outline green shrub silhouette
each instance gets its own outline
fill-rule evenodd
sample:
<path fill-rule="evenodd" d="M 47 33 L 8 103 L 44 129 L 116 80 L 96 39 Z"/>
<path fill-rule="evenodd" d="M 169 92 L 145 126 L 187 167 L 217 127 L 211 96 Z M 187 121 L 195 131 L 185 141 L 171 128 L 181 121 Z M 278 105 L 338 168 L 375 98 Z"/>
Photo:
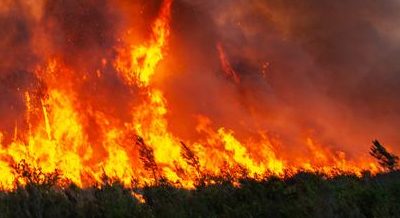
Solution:
<path fill-rule="evenodd" d="M 371 155 L 378 160 L 378 163 L 385 169 L 389 171 L 393 171 L 397 169 L 398 169 L 399 161 L 399 157 L 393 154 L 388 152 L 384 146 L 377 140 L 373 140 L 373 145 L 370 150 L 370 155 Z"/>

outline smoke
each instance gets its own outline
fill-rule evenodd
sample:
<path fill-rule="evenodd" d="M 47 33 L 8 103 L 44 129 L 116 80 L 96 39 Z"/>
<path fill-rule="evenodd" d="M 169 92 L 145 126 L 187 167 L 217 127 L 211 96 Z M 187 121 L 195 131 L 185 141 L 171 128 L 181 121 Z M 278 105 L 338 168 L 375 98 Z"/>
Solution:
<path fill-rule="evenodd" d="M 117 38 L 116 33 L 119 27 L 118 18 L 117 13 L 113 13 L 112 8 L 106 0 L 96 1 L 87 0 L 83 1 L 74 0 L 70 1 L 54 0 L 56 1 L 49 1 L 44 5 L 45 10 L 42 21 L 45 25 L 47 34 L 51 35 L 50 40 L 53 48 L 52 52 L 62 56 L 62 58 L 68 65 L 76 67 L 80 71 L 94 71 L 99 68 L 102 59 L 109 59 L 112 57 L 113 47 Z"/>
<path fill-rule="evenodd" d="M 393 146 L 400 144 L 399 132 L 400 126 L 400 102 L 397 97 L 400 92 L 400 61 L 400 33 L 396 27 L 400 21 L 398 13 L 400 2 L 395 0 L 382 2 L 354 0 L 345 2 L 335 1 L 284 1 L 280 0 L 256 1 L 229 1 L 181 1 L 175 3 L 174 26 L 175 42 L 173 48 L 175 58 L 181 61 L 178 71 L 167 84 L 174 114 L 174 120 L 179 120 L 172 125 L 181 129 L 177 131 L 183 134 L 185 127 L 181 120 L 189 120 L 194 118 L 181 115 L 196 113 L 210 115 L 217 126 L 227 126 L 236 130 L 239 135 L 245 132 L 255 132 L 261 130 L 279 134 L 286 142 L 288 152 L 298 149 L 298 143 L 307 135 L 314 135 L 325 144 L 331 145 L 332 149 L 346 151 L 354 155 L 365 154 L 372 139 L 378 138 Z M 215 47 L 218 42 L 222 43 L 233 67 L 241 77 L 242 83 L 237 85 L 222 76 Z"/>
<path fill-rule="evenodd" d="M 33 73 L 29 70 L 37 60 L 31 48 L 31 41 L 33 37 L 33 31 L 34 25 L 31 20 L 31 15 L 26 13 L 24 6 L 17 1 L 5 1 L 0 6 L 0 82 L 0 131 L 6 134 L 12 132 L 16 126 L 22 127 L 24 123 L 24 110 L 25 112 L 24 92 L 31 89 L 37 89 L 41 86 L 40 82 Z M 6 137 L 3 140 L 8 141 L 11 139 Z"/>

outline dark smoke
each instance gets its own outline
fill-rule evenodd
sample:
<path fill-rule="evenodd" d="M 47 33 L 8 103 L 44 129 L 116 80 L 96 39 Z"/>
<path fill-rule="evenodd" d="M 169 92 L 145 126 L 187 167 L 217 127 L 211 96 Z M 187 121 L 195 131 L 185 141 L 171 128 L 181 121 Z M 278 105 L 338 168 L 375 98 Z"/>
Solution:
<path fill-rule="evenodd" d="M 31 21 L 31 17 L 27 14 L 25 14 L 23 9 L 16 0 L 12 5 L 9 10 L 0 11 L 0 132 L 5 133 L 3 140 L 7 142 L 11 140 L 11 135 L 16 125 L 23 131 L 25 124 L 25 100 L 24 95 L 27 90 L 39 90 L 41 85 L 39 81 L 30 69 L 37 60 L 31 47 L 31 41 L 33 37 L 33 31 L 34 25 Z"/>
<path fill-rule="evenodd" d="M 119 27 L 118 15 L 112 11 L 112 7 L 107 0 L 99 0 L 101 1 L 89 0 L 84 1 L 76 0 L 71 0 L 67 1 L 61 0 L 47 1 L 44 7 L 43 23 L 46 27 L 46 32 L 51 36 L 50 40 L 53 47 L 53 52 L 58 55 L 61 55 L 63 60 L 69 65 L 76 68 L 80 71 L 94 71 L 100 67 L 102 58 L 109 59 L 113 56 L 113 47 L 116 43 L 117 36 L 116 34 Z"/>
<path fill-rule="evenodd" d="M 170 93 L 175 105 L 185 105 L 190 112 L 204 113 L 212 116 L 218 125 L 227 125 L 242 132 L 251 131 L 256 127 L 280 134 L 292 148 L 296 147 L 297 139 L 311 131 L 321 140 L 339 150 L 349 151 L 354 154 L 366 154 L 371 139 L 379 138 L 394 146 L 400 144 L 400 102 L 398 98 L 400 91 L 400 33 L 397 27 L 400 23 L 400 1 L 373 1 L 353 0 L 344 2 L 327 0 L 303 1 L 270 0 L 262 1 L 226 1 L 183 1 L 176 3 L 174 25 L 177 40 L 174 48 L 185 62 L 183 72 L 170 81 L 169 87 L 175 87 L 176 93 Z M 232 64 L 242 79 L 241 85 L 235 85 L 218 75 L 219 68 L 214 45 L 220 41 L 224 46 Z M 192 97 L 182 96 L 182 89 Z M 262 66 L 268 62 L 266 71 Z"/>

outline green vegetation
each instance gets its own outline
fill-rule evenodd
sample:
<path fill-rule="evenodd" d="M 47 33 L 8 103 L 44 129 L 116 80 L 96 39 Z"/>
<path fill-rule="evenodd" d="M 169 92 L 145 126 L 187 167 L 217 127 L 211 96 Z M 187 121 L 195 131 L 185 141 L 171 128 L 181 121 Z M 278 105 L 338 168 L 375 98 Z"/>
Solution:
<path fill-rule="evenodd" d="M 101 186 L 84 189 L 71 185 L 65 189 L 43 183 L 30 183 L 25 186 L 20 186 L 13 192 L 0 191 L 0 217 L 142 217 L 301 217 L 400 217 L 400 172 L 391 172 L 374 176 L 367 173 L 361 178 L 351 175 L 343 175 L 328 179 L 321 175 L 302 172 L 288 178 L 281 179 L 270 177 L 262 181 L 257 181 L 247 178 L 239 181 L 240 187 L 234 186 L 230 181 L 220 178 L 214 185 L 200 186 L 193 190 L 187 190 L 174 187 L 166 183 L 161 183 L 157 186 L 140 188 L 124 188 L 119 182 L 105 180 Z M 147 203 L 141 203 L 133 196 L 132 191 L 142 195 Z"/>
<path fill-rule="evenodd" d="M 46 174 L 22 162 L 14 166 L 15 172 L 18 178 L 16 190 L 10 191 L 0 191 L 0 218 L 5 217 L 104 217 L 200 217 L 208 218 L 215 217 L 353 217 L 400 217 L 400 171 L 396 170 L 397 162 L 383 161 L 395 156 L 387 151 L 380 143 L 374 143 L 370 153 L 379 161 L 386 164 L 387 172 L 372 176 L 369 172 L 365 172 L 361 177 L 349 174 L 338 175 L 332 178 L 318 173 L 299 172 L 292 176 L 283 178 L 269 177 L 259 180 L 244 177 L 234 183 L 228 176 L 220 177 L 206 177 L 199 172 L 198 186 L 192 190 L 188 190 L 174 186 L 170 184 L 157 175 L 157 167 L 152 160 L 149 148 L 142 142 L 142 153 L 149 154 L 143 156 L 150 169 L 158 180 L 154 186 L 138 187 L 125 187 L 117 180 L 104 176 L 101 184 L 88 188 L 82 189 L 67 181 L 61 181 L 60 172 Z M 195 156 L 185 145 L 185 157 L 195 166 L 199 165 Z M 141 196 L 146 201 L 142 204 L 136 196 Z"/>

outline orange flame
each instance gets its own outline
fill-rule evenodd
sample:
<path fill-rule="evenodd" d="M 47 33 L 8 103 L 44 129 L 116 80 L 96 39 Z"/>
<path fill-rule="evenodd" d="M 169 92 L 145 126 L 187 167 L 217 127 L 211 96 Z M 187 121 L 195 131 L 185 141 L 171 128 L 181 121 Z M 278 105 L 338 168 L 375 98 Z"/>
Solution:
<path fill-rule="evenodd" d="M 170 13 L 172 2 L 172 0 L 166 0 L 163 4 L 159 17 L 156 20 L 152 28 L 152 32 L 151 39 L 146 43 L 136 47 L 132 45 L 133 49 L 129 51 L 129 58 L 126 58 L 126 55 L 123 50 L 121 56 L 125 58 L 116 60 L 116 68 L 120 71 L 121 75 L 128 83 L 133 84 L 135 83 L 139 85 L 145 86 L 149 85 L 151 78 L 156 71 L 157 66 L 164 56 L 164 52 L 170 32 L 169 26 L 170 20 Z"/>

